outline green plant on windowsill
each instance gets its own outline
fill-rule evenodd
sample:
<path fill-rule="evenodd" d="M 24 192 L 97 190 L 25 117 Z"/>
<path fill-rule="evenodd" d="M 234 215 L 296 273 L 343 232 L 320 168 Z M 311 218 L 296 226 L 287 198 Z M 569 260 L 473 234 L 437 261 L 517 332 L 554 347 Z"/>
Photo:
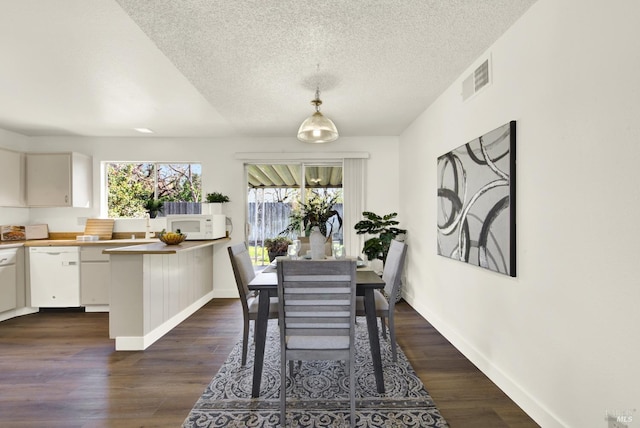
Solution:
<path fill-rule="evenodd" d="M 155 218 L 159 212 L 163 212 L 164 202 L 159 199 L 150 198 L 145 201 L 143 207 L 149 214 L 150 218 Z"/>
<path fill-rule="evenodd" d="M 206 202 L 211 203 L 225 203 L 230 202 L 230 201 L 229 197 L 218 192 L 211 192 L 213 193 L 208 193 L 206 196 Z"/>

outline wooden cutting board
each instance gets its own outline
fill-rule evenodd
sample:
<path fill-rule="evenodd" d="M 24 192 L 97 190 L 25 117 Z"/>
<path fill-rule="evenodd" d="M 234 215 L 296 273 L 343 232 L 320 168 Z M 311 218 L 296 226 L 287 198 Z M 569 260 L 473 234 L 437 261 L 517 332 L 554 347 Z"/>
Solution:
<path fill-rule="evenodd" d="M 108 239 L 112 239 L 113 229 L 115 220 L 111 219 L 93 219 L 89 218 L 86 223 L 84 234 L 87 235 L 98 235 L 100 240 Z"/>

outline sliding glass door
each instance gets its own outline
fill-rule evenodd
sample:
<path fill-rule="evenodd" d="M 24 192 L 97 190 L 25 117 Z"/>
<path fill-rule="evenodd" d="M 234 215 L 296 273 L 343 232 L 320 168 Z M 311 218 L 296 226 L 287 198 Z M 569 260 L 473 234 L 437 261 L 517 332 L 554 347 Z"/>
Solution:
<path fill-rule="evenodd" d="M 268 253 L 265 247 L 265 241 L 281 236 L 286 236 L 283 232 L 289 224 L 289 216 L 299 203 L 315 197 L 326 198 L 337 197 L 334 208 L 342 218 L 344 210 L 343 185 L 343 171 L 342 162 L 325 163 L 313 162 L 279 163 L 258 163 L 246 164 L 247 193 L 247 239 L 254 264 L 259 266 L 269 263 Z M 334 216 L 327 230 L 333 230 L 332 239 L 342 242 L 343 232 Z M 301 229 L 296 236 L 289 235 L 290 239 L 304 234 Z"/>

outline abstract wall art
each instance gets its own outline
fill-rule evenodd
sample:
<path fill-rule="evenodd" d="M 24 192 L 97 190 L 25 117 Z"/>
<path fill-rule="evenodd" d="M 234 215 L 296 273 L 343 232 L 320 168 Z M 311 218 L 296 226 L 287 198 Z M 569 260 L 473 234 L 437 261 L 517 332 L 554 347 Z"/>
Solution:
<path fill-rule="evenodd" d="M 439 157 L 437 161 L 437 199 L 437 250 L 439 255 L 451 258 L 514 277 L 516 276 L 516 257 L 515 210 L 516 122 L 512 121 L 471 141 Z"/>

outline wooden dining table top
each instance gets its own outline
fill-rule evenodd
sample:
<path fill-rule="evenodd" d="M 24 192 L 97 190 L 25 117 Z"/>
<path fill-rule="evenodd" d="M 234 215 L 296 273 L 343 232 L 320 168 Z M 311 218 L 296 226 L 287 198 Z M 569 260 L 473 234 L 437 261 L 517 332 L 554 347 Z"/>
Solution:
<path fill-rule="evenodd" d="M 271 288 L 277 286 L 277 272 L 271 266 L 258 274 L 257 274 L 255 278 L 249 282 L 248 286 L 250 290 L 260 290 L 266 288 Z M 356 270 L 356 284 L 358 288 L 368 288 L 379 289 L 384 287 L 385 283 L 373 270 Z"/>

